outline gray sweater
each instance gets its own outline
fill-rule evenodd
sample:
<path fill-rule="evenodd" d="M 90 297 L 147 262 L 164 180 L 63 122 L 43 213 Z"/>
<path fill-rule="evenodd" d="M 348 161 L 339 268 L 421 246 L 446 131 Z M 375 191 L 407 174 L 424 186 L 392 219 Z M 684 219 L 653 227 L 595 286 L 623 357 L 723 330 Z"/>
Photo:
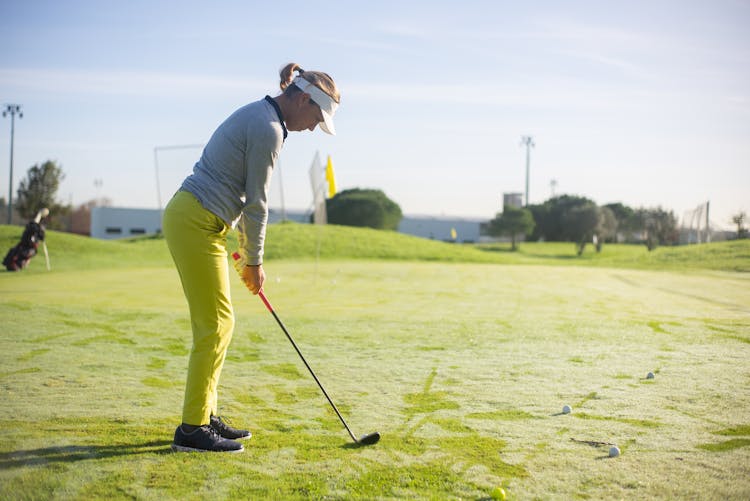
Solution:
<path fill-rule="evenodd" d="M 237 110 L 216 129 L 203 151 L 200 159 L 195 165 L 192 174 L 185 179 L 181 188 L 194 194 L 204 207 L 233 227 L 238 223 L 240 252 L 247 264 L 262 264 L 263 250 L 268 214 L 267 200 L 272 171 L 287 133 L 281 117 L 268 98 L 251 103 Z"/>

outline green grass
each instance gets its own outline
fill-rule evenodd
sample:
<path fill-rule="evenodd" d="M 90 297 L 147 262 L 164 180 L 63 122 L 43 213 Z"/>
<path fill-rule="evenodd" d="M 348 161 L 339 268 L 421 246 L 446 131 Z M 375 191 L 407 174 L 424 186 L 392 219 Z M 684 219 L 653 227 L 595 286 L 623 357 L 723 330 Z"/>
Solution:
<path fill-rule="evenodd" d="M 254 434 L 241 455 L 174 454 L 168 449 L 180 412 L 190 336 L 185 300 L 162 239 L 102 242 L 51 232 L 49 242 L 53 272 L 44 270 L 44 258 L 35 258 L 24 273 L 0 273 L 0 393 L 5 411 L 0 420 L 0 499 L 481 499 L 501 485 L 512 499 L 748 499 L 750 489 L 750 275 L 741 272 L 745 243 L 711 244 L 723 258 L 702 259 L 689 247 L 667 271 L 636 248 L 613 246 L 611 256 L 565 257 L 566 244 L 522 244 L 525 254 L 430 242 L 387 233 L 295 225 L 269 227 L 266 290 L 277 311 L 356 434 L 379 431 L 384 438 L 375 447 L 351 448 L 345 432 L 270 314 L 231 277 L 237 324 L 220 383 L 220 410 L 237 425 L 250 427 Z M 618 458 L 608 459 L 606 443 L 616 443 L 624 453 Z M 15 240 L 14 228 L 0 227 L 0 243 Z M 318 230 L 322 232 L 320 263 L 313 259 Z M 559 412 L 566 403 L 573 406 L 572 415 Z"/>
<path fill-rule="evenodd" d="M 746 272 L 750 271 L 750 240 L 740 240 L 698 245 L 671 247 L 659 247 L 650 253 L 644 245 L 618 244 L 605 244 L 599 254 L 592 246 L 587 246 L 582 256 L 576 256 L 574 244 L 561 242 L 535 243 L 523 243 L 517 253 L 510 252 L 507 244 L 482 244 L 475 246 L 484 251 L 506 254 L 509 264 L 543 264 L 615 267 L 641 269 L 657 269 L 679 271 L 691 269 L 704 269 Z"/>
<path fill-rule="evenodd" d="M 414 237 L 393 232 L 338 226 L 320 226 L 286 223 L 269 225 L 266 246 L 266 259 L 322 260 L 367 259 L 406 261 L 429 261 L 463 263 L 525 264 L 563 266 L 585 266 L 682 271 L 691 270 L 705 270 L 750 272 L 750 240 L 733 241 L 678 247 L 661 247 L 650 253 L 644 245 L 605 245 L 601 253 L 596 253 L 590 245 L 581 257 L 576 255 L 574 244 L 561 242 L 537 243 L 523 243 L 518 252 L 511 252 L 508 244 L 453 244 Z M 168 266 L 171 261 L 163 239 L 154 236 L 112 241 L 102 241 L 74 235 L 50 231 L 47 238 L 52 264 L 56 269 L 84 269 L 129 267 L 134 261 L 141 267 Z M 7 249 L 18 242 L 23 228 L 0 225 L 0 248 Z M 230 232 L 227 242 L 231 250 L 237 247 L 236 233 Z M 31 268 L 43 268 L 42 259 L 34 259 Z"/>

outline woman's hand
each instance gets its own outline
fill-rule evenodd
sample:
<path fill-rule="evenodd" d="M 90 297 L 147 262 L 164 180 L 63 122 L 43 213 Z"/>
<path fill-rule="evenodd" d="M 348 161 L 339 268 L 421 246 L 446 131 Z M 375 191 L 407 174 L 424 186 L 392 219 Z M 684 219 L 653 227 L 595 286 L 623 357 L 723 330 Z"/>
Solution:
<path fill-rule="evenodd" d="M 246 265 L 243 270 L 242 279 L 248 289 L 255 295 L 256 295 L 262 290 L 265 279 L 265 274 L 262 265 Z"/>

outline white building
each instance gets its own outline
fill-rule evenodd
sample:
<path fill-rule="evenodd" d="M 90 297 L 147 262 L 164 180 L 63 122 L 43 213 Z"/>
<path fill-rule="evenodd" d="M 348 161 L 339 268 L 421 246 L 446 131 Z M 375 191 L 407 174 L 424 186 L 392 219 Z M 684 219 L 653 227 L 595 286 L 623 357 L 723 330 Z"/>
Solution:
<path fill-rule="evenodd" d="M 161 233 L 161 221 L 162 211 L 155 209 L 122 208 L 106 207 L 94 207 L 91 213 L 91 237 L 101 239 L 110 239 L 127 238 L 151 234 Z M 404 216 L 399 224 L 397 232 L 434 240 L 463 242 L 467 243 L 480 241 L 480 226 L 484 221 L 477 219 L 423 216 Z M 311 213 L 297 210 L 286 210 L 285 219 L 300 223 L 309 223 Z M 277 209 L 269 209 L 269 224 L 277 223 L 282 220 L 282 212 Z"/>
<path fill-rule="evenodd" d="M 513 193 L 503 193 L 503 207 L 509 206 L 516 208 L 523 208 L 523 193 L 511 192 Z"/>
<path fill-rule="evenodd" d="M 161 233 L 161 211 L 157 209 L 120 208 L 108 207 L 94 207 L 91 211 L 91 237 L 101 239 L 114 239 L 141 236 L 147 234 Z"/>

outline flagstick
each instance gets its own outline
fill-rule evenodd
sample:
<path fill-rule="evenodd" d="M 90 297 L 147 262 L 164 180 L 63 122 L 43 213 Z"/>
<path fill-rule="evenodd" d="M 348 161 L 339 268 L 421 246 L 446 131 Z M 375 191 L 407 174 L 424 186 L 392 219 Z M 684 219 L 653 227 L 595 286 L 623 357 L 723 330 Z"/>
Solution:
<path fill-rule="evenodd" d="M 318 226 L 327 224 L 327 211 L 326 198 L 331 198 L 336 194 L 336 187 L 335 176 L 332 163 L 331 156 L 327 156 L 327 164 L 324 173 L 321 166 L 319 151 L 316 151 L 314 158 L 309 171 L 313 196 L 313 206 L 314 210 L 313 223 Z M 316 285 L 319 266 L 320 252 L 322 240 L 322 228 L 316 229 L 316 252 L 314 282 Z M 326 190 L 329 196 L 326 197 Z"/>

